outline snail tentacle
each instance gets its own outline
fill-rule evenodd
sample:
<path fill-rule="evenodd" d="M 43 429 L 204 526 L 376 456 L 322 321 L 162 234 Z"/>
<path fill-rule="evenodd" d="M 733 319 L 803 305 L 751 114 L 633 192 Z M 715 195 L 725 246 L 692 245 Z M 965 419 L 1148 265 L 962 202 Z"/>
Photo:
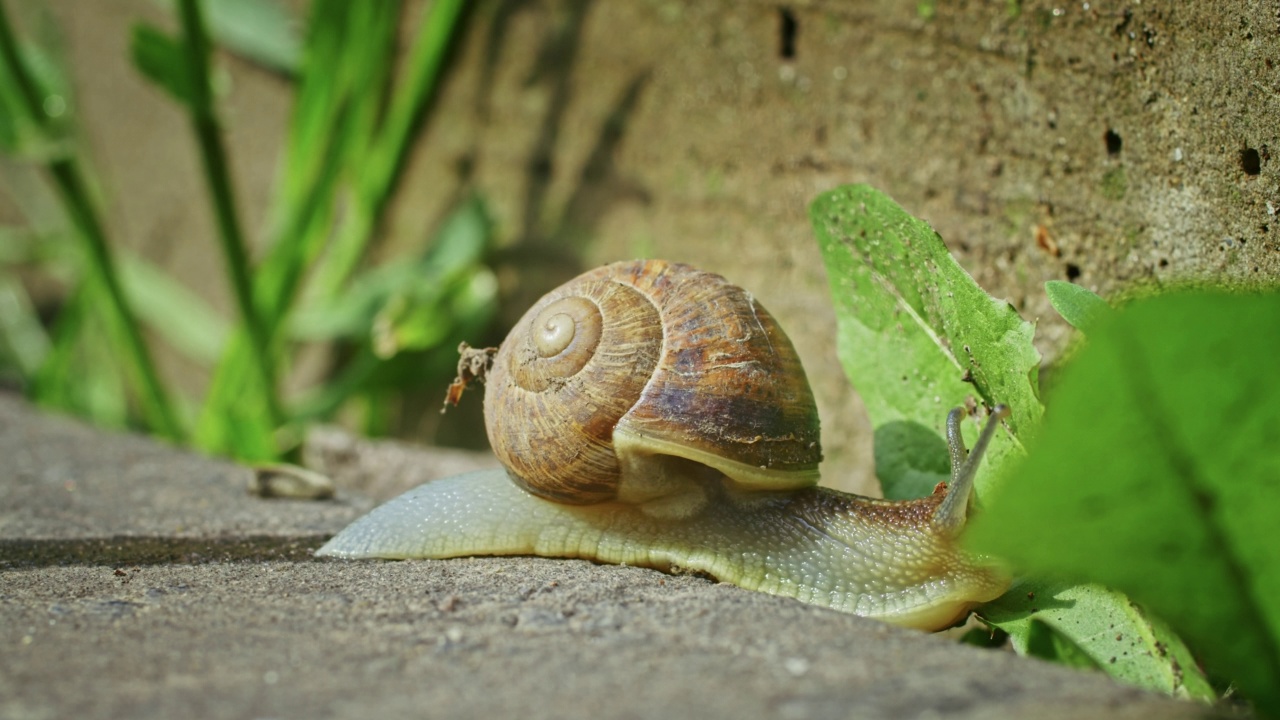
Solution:
<path fill-rule="evenodd" d="M 1010 410 L 1006 405 L 997 405 L 992 410 L 973 449 L 963 461 L 957 464 L 957 458 L 965 455 L 964 444 L 959 431 L 960 408 L 953 409 L 947 418 L 947 437 L 951 449 L 952 467 L 952 477 L 945 500 L 937 509 L 933 519 L 934 526 L 953 537 L 959 534 L 967 520 L 974 482 L 982 459 L 1003 418 L 1008 417 Z"/>

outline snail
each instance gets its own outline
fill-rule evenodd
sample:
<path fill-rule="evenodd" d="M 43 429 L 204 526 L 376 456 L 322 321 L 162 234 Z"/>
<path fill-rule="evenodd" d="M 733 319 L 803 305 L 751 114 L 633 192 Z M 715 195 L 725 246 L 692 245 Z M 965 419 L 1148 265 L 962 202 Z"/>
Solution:
<path fill-rule="evenodd" d="M 972 607 L 1000 596 L 1010 582 L 1000 570 L 963 551 L 956 542 L 966 520 L 975 470 L 1006 408 L 997 406 L 970 455 L 961 440 L 959 407 L 946 420 L 953 478 L 929 497 L 905 501 L 873 499 L 818 487 L 819 421 L 812 393 L 792 343 L 752 295 L 719 276 L 665 260 L 616 263 L 585 274 L 544 296 L 521 318 L 484 373 L 486 431 L 504 470 L 482 471 L 429 482 L 373 510 L 331 539 L 316 554 L 340 558 L 443 558 L 478 555 L 529 555 L 584 558 L 607 563 L 699 571 L 740 586 L 920 629 L 942 629 L 964 618 Z"/>

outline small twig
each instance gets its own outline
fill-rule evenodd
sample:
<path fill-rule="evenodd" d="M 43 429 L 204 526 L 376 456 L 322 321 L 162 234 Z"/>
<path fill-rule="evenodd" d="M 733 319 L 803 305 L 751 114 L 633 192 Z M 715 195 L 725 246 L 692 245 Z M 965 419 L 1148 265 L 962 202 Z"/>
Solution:
<path fill-rule="evenodd" d="M 448 388 L 441 414 L 445 413 L 449 407 L 458 405 L 464 391 L 471 382 L 477 380 L 484 383 L 498 349 L 494 347 L 484 348 L 472 348 L 465 342 L 461 342 L 458 349 L 460 356 L 457 367 L 457 376 Z"/>

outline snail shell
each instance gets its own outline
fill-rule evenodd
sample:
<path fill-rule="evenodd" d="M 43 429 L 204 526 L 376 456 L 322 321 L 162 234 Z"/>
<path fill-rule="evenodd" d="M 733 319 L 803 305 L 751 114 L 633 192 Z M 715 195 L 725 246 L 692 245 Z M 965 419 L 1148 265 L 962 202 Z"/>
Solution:
<path fill-rule="evenodd" d="M 751 489 L 791 489 L 816 484 L 821 457 L 818 413 L 800 361 L 789 339 L 753 296 L 722 277 L 681 264 L 652 260 L 616 263 L 581 276 L 546 295 L 522 317 L 500 348 L 486 379 L 485 413 L 488 436 L 498 457 L 520 484 L 536 495 L 563 503 L 588 504 L 617 499 L 638 503 L 673 491 L 660 465 L 673 456 L 712 467 Z"/>

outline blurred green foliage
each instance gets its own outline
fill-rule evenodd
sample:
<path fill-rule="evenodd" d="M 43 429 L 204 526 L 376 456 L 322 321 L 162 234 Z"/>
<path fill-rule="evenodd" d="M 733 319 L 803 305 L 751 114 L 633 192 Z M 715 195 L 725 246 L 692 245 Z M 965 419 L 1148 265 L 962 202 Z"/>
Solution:
<path fill-rule="evenodd" d="M 51 19 L 40 6 L 22 5 L 27 35 L 20 36 L 0 0 L 0 145 L 7 184 L 22 186 L 27 225 L 0 229 L 0 376 L 46 407 L 66 410 L 114 427 L 136 427 L 210 451 L 256 462 L 283 458 L 295 450 L 308 423 L 332 417 L 345 408 L 365 408 L 364 430 L 382 429 L 387 398 L 425 380 L 418 366 L 449 368 L 459 339 L 482 335 L 496 311 L 496 282 L 488 265 L 494 229 L 480 197 L 463 198 L 416 255 L 371 264 L 380 224 L 439 81 L 466 7 L 461 0 L 432 1 L 415 29 L 405 31 L 401 2 L 354 3 L 343 0 L 314 0 L 300 33 L 281 3 L 259 0 L 172 0 L 176 34 L 140 22 L 131 29 L 130 58 L 137 72 L 161 88 L 188 113 L 229 287 L 236 302 L 236 317 L 223 317 L 181 284 L 107 237 L 89 161 L 78 138 L 78 118 Z M 242 229 L 218 115 L 215 48 L 237 54 L 293 82 L 293 105 L 266 237 L 251 243 Z M 203 398 L 176 395 L 155 368 L 153 343 L 162 343 L 209 372 L 211 379 Z M 318 344 L 330 348 L 334 360 L 324 380 L 283 397 L 300 349 Z M 50 277 L 68 290 L 51 316 L 35 306 L 21 277 Z M 406 35 L 412 39 L 402 57 L 394 51 Z M 255 260 L 250 245 L 266 248 Z"/>
<path fill-rule="evenodd" d="M 1095 324 L 1084 347 L 1073 358 L 1054 389 L 1042 435 L 972 528 L 976 548 L 1008 558 L 1026 571 L 1042 576 L 1099 582 L 1125 592 L 1147 610 L 1162 617 L 1187 640 L 1213 676 L 1232 683 L 1266 715 L 1280 718 L 1280 566 L 1275 549 L 1280 546 L 1280 452 L 1280 391 L 1270 362 L 1280 353 L 1280 295 L 1231 294 L 1183 291 L 1134 301 Z M 1045 607 L 1077 601 L 1068 592 L 1037 593 L 1036 604 Z M 1195 664 L 1181 657 L 1177 666 L 1184 674 Z M 1100 624 L 1092 633 L 1109 635 Z"/>

